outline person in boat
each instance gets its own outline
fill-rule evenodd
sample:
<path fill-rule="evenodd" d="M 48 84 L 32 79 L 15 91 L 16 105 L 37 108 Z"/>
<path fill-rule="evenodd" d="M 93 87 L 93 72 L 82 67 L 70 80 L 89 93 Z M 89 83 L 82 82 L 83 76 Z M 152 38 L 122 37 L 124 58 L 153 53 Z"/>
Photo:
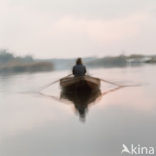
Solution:
<path fill-rule="evenodd" d="M 83 65 L 82 60 L 83 59 L 79 58 L 76 60 L 76 64 L 73 68 L 73 75 L 76 76 L 84 76 L 86 73 L 86 67 Z"/>

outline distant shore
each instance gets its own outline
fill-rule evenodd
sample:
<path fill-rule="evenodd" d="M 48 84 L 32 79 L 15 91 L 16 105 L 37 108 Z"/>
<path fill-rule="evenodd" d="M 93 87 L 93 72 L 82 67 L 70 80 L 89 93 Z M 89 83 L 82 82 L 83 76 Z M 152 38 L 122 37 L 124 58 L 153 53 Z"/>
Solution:
<path fill-rule="evenodd" d="M 21 57 L 17 56 L 15 56 L 11 53 L 4 49 L 5 50 L 0 50 L 0 73 L 12 72 L 16 73 L 29 72 L 41 72 L 45 71 L 62 70 L 72 70 L 72 68 L 75 63 L 76 57 L 75 59 L 71 58 L 66 59 L 64 58 L 54 59 L 56 58 L 46 59 L 35 59 L 31 56 L 29 55 Z M 134 54 L 130 55 L 124 55 L 112 56 L 108 56 L 100 58 L 94 57 L 88 57 L 82 58 L 84 63 L 87 67 L 88 68 L 116 68 L 133 66 L 133 67 L 137 66 L 141 66 L 147 64 L 156 64 L 156 55 L 143 55 Z"/>
<path fill-rule="evenodd" d="M 139 66 L 140 66 L 148 64 L 156 64 L 156 55 L 143 55 L 134 54 L 130 55 L 126 55 L 112 56 L 108 56 L 99 58 L 95 57 L 88 57 L 82 58 L 84 63 L 87 67 L 88 68 L 115 68 L 134 66 L 132 67 Z M 76 57 L 75 59 L 72 58 L 66 59 L 62 58 L 56 59 L 51 58 L 53 59 L 47 59 L 46 61 L 51 62 L 54 64 L 55 70 L 71 70 L 73 65 L 75 64 Z M 40 61 L 44 61 L 46 60 L 38 60 Z"/>
<path fill-rule="evenodd" d="M 1 65 L 0 68 L 0 72 L 19 72 L 17 73 L 22 72 L 36 72 L 47 71 L 51 71 L 53 70 L 53 66 L 52 63 L 44 62 L 36 62 L 32 63 L 26 63 L 24 64 L 20 63 L 9 65 Z"/>
<path fill-rule="evenodd" d="M 35 60 L 32 56 L 27 56 L 21 57 L 15 56 L 11 53 L 6 50 L 0 50 L 0 73 L 14 73 L 31 72 L 35 72 L 52 71 L 54 68 L 54 66 L 52 62 L 44 61 L 39 61 Z"/>
<path fill-rule="evenodd" d="M 93 67 L 119 67 L 134 66 L 138 66 L 143 65 L 148 63 L 149 64 L 156 64 L 156 55 L 149 56 L 145 55 L 138 55 L 134 54 L 129 56 L 124 55 L 114 56 L 115 57 L 111 56 L 110 56 L 102 58 L 97 58 L 91 61 L 87 62 L 87 65 Z"/>

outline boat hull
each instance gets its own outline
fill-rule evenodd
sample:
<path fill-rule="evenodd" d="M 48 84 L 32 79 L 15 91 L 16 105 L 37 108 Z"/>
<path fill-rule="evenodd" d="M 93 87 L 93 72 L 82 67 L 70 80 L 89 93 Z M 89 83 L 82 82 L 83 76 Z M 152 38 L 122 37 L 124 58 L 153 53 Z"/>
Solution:
<path fill-rule="evenodd" d="M 94 90 L 99 89 L 100 85 L 100 79 L 89 76 L 83 76 L 81 77 L 70 77 L 64 78 L 60 80 L 60 85 L 63 90 L 68 91 L 66 90 L 71 91 L 75 90 L 79 91 L 84 90 L 82 91 L 87 90 Z"/>

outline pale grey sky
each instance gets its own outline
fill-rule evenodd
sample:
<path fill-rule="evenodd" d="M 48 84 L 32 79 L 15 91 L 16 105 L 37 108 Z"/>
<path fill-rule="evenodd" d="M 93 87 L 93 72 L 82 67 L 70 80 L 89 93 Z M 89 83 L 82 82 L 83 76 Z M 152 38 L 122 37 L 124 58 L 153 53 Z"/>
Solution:
<path fill-rule="evenodd" d="M 156 46 L 155 42 L 156 38 L 156 0 L 55 0 L 57 1 L 49 0 L 0 0 L 0 49 L 6 48 L 18 55 L 33 54 L 36 58 L 61 57 L 95 56 L 115 55 L 120 54 L 123 52 L 126 54 L 135 53 L 152 54 L 156 54 Z"/>

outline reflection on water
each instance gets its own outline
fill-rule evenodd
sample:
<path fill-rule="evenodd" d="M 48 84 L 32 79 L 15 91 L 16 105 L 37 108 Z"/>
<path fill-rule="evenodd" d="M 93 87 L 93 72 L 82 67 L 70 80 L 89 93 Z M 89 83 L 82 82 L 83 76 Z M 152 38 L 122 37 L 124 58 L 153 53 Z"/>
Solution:
<path fill-rule="evenodd" d="M 79 114 L 81 119 L 84 120 L 86 115 L 86 113 L 88 109 L 88 105 L 96 101 L 97 98 L 101 96 L 101 90 L 99 89 L 94 90 L 88 89 L 82 89 L 84 90 L 80 89 L 82 90 L 69 91 L 63 90 L 61 93 L 61 94 L 60 98 L 67 99 L 70 101 L 72 101 L 75 107 L 75 108 Z"/>
<path fill-rule="evenodd" d="M 41 92 L 37 92 L 37 94 L 40 93 L 38 94 L 44 97 L 47 97 L 53 100 L 66 104 L 68 104 L 68 100 L 70 103 L 71 101 L 74 106 L 76 112 L 78 112 L 81 121 L 85 121 L 86 114 L 88 111 L 89 106 L 93 104 L 98 104 L 99 101 L 106 95 L 119 90 L 120 89 L 124 88 L 124 86 L 116 86 L 118 87 L 113 87 L 113 88 L 103 92 L 102 93 L 101 89 L 97 88 L 96 90 L 92 90 L 90 89 L 84 88 L 80 90 L 71 90 L 73 91 L 67 90 L 62 90 L 59 97 L 52 95 L 45 94 Z M 35 93 L 36 95 L 36 92 Z"/>
<path fill-rule="evenodd" d="M 120 86 L 119 86 L 108 90 L 109 91 L 101 92 L 101 89 L 92 90 L 90 89 L 77 90 L 73 91 L 67 90 L 62 90 L 60 96 L 60 100 L 62 99 L 66 99 L 70 101 L 74 104 L 75 108 L 75 110 L 79 113 L 81 121 L 85 121 L 86 114 L 88 110 L 89 106 L 89 105 L 93 104 L 98 103 L 99 100 L 104 96 L 108 94 L 116 91 L 122 88 L 125 88 Z"/>

